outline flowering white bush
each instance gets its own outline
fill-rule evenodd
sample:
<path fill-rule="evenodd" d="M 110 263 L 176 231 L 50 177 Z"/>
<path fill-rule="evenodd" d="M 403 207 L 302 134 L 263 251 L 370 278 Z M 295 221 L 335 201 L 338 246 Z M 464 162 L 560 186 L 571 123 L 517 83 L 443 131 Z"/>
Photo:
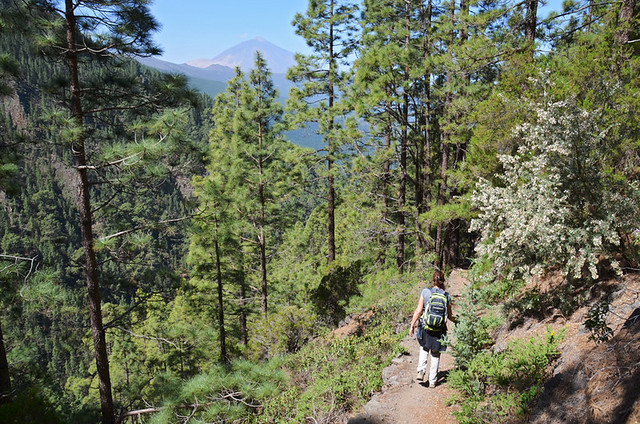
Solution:
<path fill-rule="evenodd" d="M 515 155 L 500 155 L 504 171 L 499 177 L 502 184 L 495 186 L 486 180 L 479 180 L 471 200 L 480 211 L 479 217 L 471 222 L 471 230 L 481 232 L 481 241 L 476 249 L 480 255 L 490 255 L 498 269 L 511 275 L 536 275 L 551 266 L 561 266 L 567 275 L 577 278 L 588 276 L 598 278 L 597 265 L 602 258 L 611 258 L 620 242 L 620 234 L 638 227 L 638 190 L 624 179 L 616 178 L 606 170 L 606 151 L 607 134 L 597 130 L 595 114 L 578 109 L 572 100 L 553 103 L 531 105 L 538 118 L 534 124 L 523 124 L 514 130 L 523 142 Z"/>

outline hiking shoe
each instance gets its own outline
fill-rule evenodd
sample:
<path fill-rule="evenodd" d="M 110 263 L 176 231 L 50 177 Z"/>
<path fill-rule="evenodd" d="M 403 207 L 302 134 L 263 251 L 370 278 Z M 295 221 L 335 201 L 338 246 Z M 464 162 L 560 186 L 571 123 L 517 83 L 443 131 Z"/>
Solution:
<path fill-rule="evenodd" d="M 429 383 L 428 387 L 431 388 L 435 388 L 436 386 L 436 382 L 429 382 Z"/>
<path fill-rule="evenodd" d="M 418 371 L 417 373 L 416 380 L 419 381 L 423 381 L 424 379 L 425 371 Z"/>

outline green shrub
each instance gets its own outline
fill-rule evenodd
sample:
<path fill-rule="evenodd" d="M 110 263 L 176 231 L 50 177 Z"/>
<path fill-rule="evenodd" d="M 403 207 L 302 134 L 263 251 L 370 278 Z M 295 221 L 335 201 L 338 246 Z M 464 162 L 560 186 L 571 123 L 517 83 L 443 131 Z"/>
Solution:
<path fill-rule="evenodd" d="M 349 303 L 351 298 L 360 293 L 359 286 L 362 282 L 361 261 L 352 262 L 344 265 L 335 261 L 327 267 L 323 274 L 318 285 L 310 291 L 310 300 L 318 316 L 324 321 L 331 325 L 337 325 L 346 315 L 346 308 Z"/>
<path fill-rule="evenodd" d="M 254 416 L 254 423 L 276 423 L 305 422 L 307 417 L 319 418 L 333 414 L 347 412 L 364 404 L 374 392 L 382 387 L 382 370 L 400 350 L 399 343 L 404 334 L 395 334 L 386 326 L 374 324 L 374 328 L 369 328 L 361 336 L 352 336 L 323 343 L 319 342 L 310 343 L 297 354 L 287 359 L 285 365 L 292 375 L 292 382 L 297 384 L 266 403 L 261 414 Z"/>
<path fill-rule="evenodd" d="M 495 284 L 488 269 L 480 262 L 476 262 L 468 274 L 471 283 L 462 294 L 461 298 L 457 301 L 456 322 L 453 332 L 453 354 L 456 366 L 465 368 L 473 358 L 492 344 L 491 332 L 501 324 L 502 320 L 498 317 L 489 304 L 499 301 L 499 292 L 505 292 L 501 289 L 492 289 Z M 493 294 L 488 295 L 489 291 Z"/>
<path fill-rule="evenodd" d="M 599 343 L 602 342 L 606 342 L 609 338 L 613 336 L 613 330 L 606 324 L 606 317 L 610 309 L 610 303 L 607 301 L 601 301 L 596 303 L 590 308 L 587 319 L 584 324 L 591 334 L 590 334 L 589 338 Z"/>
<path fill-rule="evenodd" d="M 502 322 L 495 315 L 486 313 L 480 316 L 479 308 L 480 302 L 477 301 L 477 293 L 471 286 L 463 295 L 462 299 L 458 303 L 460 306 L 456 315 L 456 324 L 453 330 L 453 335 L 455 340 L 452 353 L 457 367 L 466 367 L 476 355 L 492 344 L 491 332 Z"/>
<path fill-rule="evenodd" d="M 558 355 L 557 346 L 564 336 L 548 330 L 544 336 L 523 340 L 512 340 L 504 351 L 495 354 L 487 350 L 478 354 L 468 363 L 466 368 L 458 368 L 450 372 L 448 379 L 449 384 L 460 393 L 452 400 L 461 403 L 461 409 L 456 415 L 460 423 L 497 423 L 505 421 L 506 417 L 520 417 L 525 414 L 531 401 L 539 392 L 548 366 L 551 360 Z"/>
<path fill-rule="evenodd" d="M 408 302 L 407 290 L 416 286 L 414 282 L 408 283 L 413 278 L 398 278 L 397 274 L 369 275 L 363 287 L 363 297 L 353 297 L 350 303 L 351 313 L 373 308 L 373 316 L 361 333 L 341 339 L 332 339 L 323 338 L 312 341 L 295 354 L 286 356 L 285 363 L 290 384 L 286 390 L 266 402 L 260 414 L 254 416 L 252 423 L 274 423 L 306 422 L 308 417 L 314 417 L 319 421 L 326 418 L 350 411 L 363 405 L 382 385 L 382 369 L 390 364 L 391 359 L 403 351 L 400 342 L 406 335 L 406 331 L 398 333 L 393 330 L 401 318 L 398 314 L 413 308 L 414 299 Z M 389 286 L 385 288 L 385 296 L 376 298 L 376 287 L 384 285 L 384 281 Z M 361 309 L 355 309 L 355 305 L 361 305 Z M 388 283 L 394 279 L 393 285 Z"/>
<path fill-rule="evenodd" d="M 11 402 L 0 406 L 0 422 L 7 424 L 58 424 L 63 423 L 63 419 L 57 414 L 53 407 L 38 390 L 36 387 L 20 394 Z"/>
<path fill-rule="evenodd" d="M 509 299 L 517 295 L 525 284 L 524 279 L 506 278 L 501 278 L 486 285 L 478 290 L 478 300 L 490 304 L 497 304 L 502 302 L 506 299 Z"/>
<path fill-rule="evenodd" d="M 249 330 L 251 337 L 247 354 L 252 355 L 254 359 L 265 359 L 284 354 L 297 352 L 313 335 L 317 328 L 317 316 L 307 308 L 300 308 L 296 306 L 282 306 L 274 313 L 269 314 L 266 319 L 257 319 L 251 322 Z"/>

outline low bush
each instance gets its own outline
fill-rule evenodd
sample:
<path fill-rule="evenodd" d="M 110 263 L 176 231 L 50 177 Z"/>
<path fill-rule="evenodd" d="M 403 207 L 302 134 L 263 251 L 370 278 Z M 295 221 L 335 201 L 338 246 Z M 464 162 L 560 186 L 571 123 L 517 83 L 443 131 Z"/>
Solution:
<path fill-rule="evenodd" d="M 451 400 L 458 403 L 462 408 L 455 414 L 460 423 L 472 424 L 504 422 L 507 417 L 521 417 L 527 412 L 529 403 L 540 391 L 547 367 L 552 359 L 559 355 L 556 349 L 563 336 L 547 329 L 545 336 L 522 340 L 512 340 L 504 351 L 495 353 L 486 350 L 478 354 L 463 368 L 458 368 L 449 372 L 448 383 L 460 393 Z"/>
<path fill-rule="evenodd" d="M 388 365 L 392 357 L 399 353 L 399 342 L 405 334 L 394 334 L 387 326 L 377 324 L 366 330 L 364 334 L 323 342 L 317 341 L 309 344 L 297 354 L 286 359 L 285 367 L 289 370 L 292 385 L 278 396 L 269 400 L 260 414 L 254 416 L 254 423 L 276 423 L 305 422 L 308 417 L 314 417 L 318 422 L 330 415 L 343 413 L 363 405 L 375 391 L 382 387 L 382 369 Z"/>
<path fill-rule="evenodd" d="M 250 325 L 250 332 L 252 336 L 249 344 L 248 355 L 254 359 L 267 359 L 276 356 L 296 352 L 311 339 L 317 326 L 317 316 L 308 308 L 301 308 L 291 305 L 280 307 L 276 312 L 271 314 L 267 318 L 253 321 Z"/>
<path fill-rule="evenodd" d="M 362 286 L 362 295 L 351 300 L 349 309 L 352 314 L 373 308 L 372 320 L 358 334 L 342 338 L 320 338 L 307 344 L 297 353 L 286 357 L 284 364 L 289 380 L 288 388 L 265 403 L 261 412 L 252 417 L 254 424 L 275 423 L 307 422 L 310 416 L 318 422 L 326 421 L 362 406 L 382 385 L 382 369 L 390 364 L 391 359 L 404 350 L 399 343 L 406 335 L 406 330 L 399 333 L 395 330 L 400 319 L 399 311 L 409 311 L 416 300 L 406 294 L 415 286 L 415 282 L 409 283 L 410 277 L 399 278 L 389 285 L 392 276 L 377 277 L 372 274 Z M 387 282 L 384 297 L 376 297 L 376 288 L 383 280 Z"/>
<path fill-rule="evenodd" d="M 491 332 L 501 324 L 502 320 L 495 314 L 485 311 L 481 314 L 481 303 L 478 299 L 478 292 L 471 287 L 463 294 L 461 301 L 458 302 L 459 308 L 456 317 L 457 322 L 453 331 L 453 338 L 455 341 L 452 346 L 456 366 L 464 368 L 472 361 L 475 356 L 489 347 L 493 343 Z"/>
<path fill-rule="evenodd" d="M 176 422 L 176 417 L 191 417 L 197 422 L 217 422 L 236 423 L 245 422 L 260 409 L 262 404 L 281 393 L 286 384 L 286 378 L 281 369 L 282 361 L 276 360 L 258 364 L 245 360 L 239 360 L 227 365 L 219 365 L 212 368 L 209 372 L 201 374 L 184 382 L 177 396 L 172 399 L 156 414 L 151 418 L 151 424 L 162 424 Z"/>
<path fill-rule="evenodd" d="M 475 356 L 489 347 L 493 342 L 491 332 L 504 322 L 498 313 L 499 309 L 492 305 L 499 300 L 499 293 L 505 294 L 506 284 L 495 283 L 490 271 L 482 262 L 476 262 L 468 274 L 471 283 L 462 294 L 461 298 L 457 300 L 456 317 L 456 324 L 453 330 L 453 354 L 456 366 L 465 368 Z"/>

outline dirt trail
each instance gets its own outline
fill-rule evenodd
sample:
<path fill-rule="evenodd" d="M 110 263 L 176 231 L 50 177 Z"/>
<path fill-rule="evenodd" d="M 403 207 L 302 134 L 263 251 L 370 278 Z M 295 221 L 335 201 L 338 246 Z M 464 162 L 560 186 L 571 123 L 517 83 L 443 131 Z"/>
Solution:
<path fill-rule="evenodd" d="M 456 420 L 452 414 L 453 408 L 444 404 L 451 394 L 446 381 L 447 374 L 453 367 L 453 357 L 445 351 L 441 356 L 438 378 L 438 385 L 434 388 L 429 388 L 428 383 L 415 380 L 419 351 L 419 346 L 415 338 L 407 336 L 400 344 L 406 348 L 408 353 L 393 360 L 391 365 L 383 371 L 383 378 L 384 386 L 381 393 L 375 395 L 364 407 L 362 412 L 348 420 L 347 424 L 408 424 L 432 422 L 437 422 L 443 424 L 456 424 Z M 460 294 L 466 282 L 463 271 L 455 269 L 447 280 L 447 291 L 453 296 L 454 311 L 455 316 L 455 300 Z"/>

